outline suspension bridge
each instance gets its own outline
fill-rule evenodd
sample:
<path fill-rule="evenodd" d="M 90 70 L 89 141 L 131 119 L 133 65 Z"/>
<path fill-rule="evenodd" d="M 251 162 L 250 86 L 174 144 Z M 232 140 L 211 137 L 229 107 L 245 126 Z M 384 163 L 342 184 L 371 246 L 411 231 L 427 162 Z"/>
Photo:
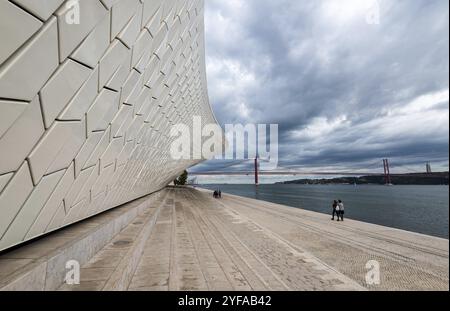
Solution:
<path fill-rule="evenodd" d="M 190 176 L 254 176 L 255 184 L 259 185 L 259 176 L 345 176 L 349 177 L 370 176 L 378 176 L 383 175 L 386 184 L 391 184 L 391 178 L 394 176 L 398 176 L 406 174 L 423 174 L 424 176 L 432 174 L 430 163 L 426 163 L 425 171 L 419 171 L 404 164 L 396 164 L 394 167 L 402 172 L 393 173 L 392 168 L 393 167 L 388 159 L 377 160 L 377 161 L 366 166 L 365 171 L 323 171 L 291 169 L 284 167 L 278 167 L 273 170 L 260 170 L 260 163 L 261 159 L 257 157 L 258 158 L 247 160 L 241 160 L 221 168 L 221 170 L 215 171 L 206 171 L 190 172 Z M 249 161 L 253 161 L 253 169 L 232 170 L 232 168 Z M 381 170 L 381 164 L 382 162 L 383 171 L 375 171 L 378 166 Z M 266 161 L 263 158 L 262 161 Z"/>

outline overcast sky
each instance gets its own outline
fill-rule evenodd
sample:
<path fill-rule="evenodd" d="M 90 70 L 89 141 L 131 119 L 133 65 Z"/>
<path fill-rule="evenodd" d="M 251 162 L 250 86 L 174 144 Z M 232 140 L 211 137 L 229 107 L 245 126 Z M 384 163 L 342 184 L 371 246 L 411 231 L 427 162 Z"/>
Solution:
<path fill-rule="evenodd" d="M 382 171 L 382 158 L 390 158 L 394 172 L 424 170 L 426 161 L 430 161 L 434 170 L 448 170 L 449 120 L 449 2 L 444 0 L 269 0 L 205 0 L 206 48 L 207 72 L 210 101 L 219 123 L 279 123 L 279 162 L 282 167 L 367 170 L 377 168 Z M 220 161 L 202 163 L 196 170 L 216 170 L 228 165 Z"/>

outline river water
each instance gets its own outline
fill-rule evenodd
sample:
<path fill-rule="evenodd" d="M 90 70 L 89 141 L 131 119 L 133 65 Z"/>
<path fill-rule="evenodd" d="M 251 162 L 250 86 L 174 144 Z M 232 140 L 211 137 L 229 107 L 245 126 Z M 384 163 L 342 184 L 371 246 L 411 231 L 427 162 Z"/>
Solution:
<path fill-rule="evenodd" d="M 340 198 L 345 204 L 345 216 L 349 218 L 370 223 L 441 237 L 449 239 L 449 186 L 409 186 L 347 185 L 306 185 L 284 184 L 271 184 L 255 186 L 251 185 L 218 185 L 213 185 L 201 185 L 201 187 L 209 189 L 221 189 L 222 192 L 271 202 L 317 212 L 330 214 L 332 201 Z"/>

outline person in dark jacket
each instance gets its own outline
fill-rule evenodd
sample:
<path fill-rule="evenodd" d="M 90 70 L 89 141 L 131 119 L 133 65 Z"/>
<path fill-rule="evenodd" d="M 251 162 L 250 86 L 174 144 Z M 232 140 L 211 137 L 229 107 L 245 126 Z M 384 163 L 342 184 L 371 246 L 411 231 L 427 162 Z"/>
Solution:
<path fill-rule="evenodd" d="M 336 209 L 338 205 L 338 203 L 335 199 L 332 205 L 332 219 L 330 220 L 334 220 L 336 214 L 338 217 L 338 221 L 339 219 L 339 215 Z"/>

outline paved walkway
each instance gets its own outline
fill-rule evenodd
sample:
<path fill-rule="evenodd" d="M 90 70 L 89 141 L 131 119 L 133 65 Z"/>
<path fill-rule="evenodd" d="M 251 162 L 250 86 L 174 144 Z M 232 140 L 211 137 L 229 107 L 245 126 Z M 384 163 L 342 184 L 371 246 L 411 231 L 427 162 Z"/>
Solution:
<path fill-rule="evenodd" d="M 329 216 L 294 208 L 224 194 L 222 200 L 213 199 L 210 192 L 179 188 L 171 188 L 150 237 L 146 243 L 143 254 L 130 284 L 129 290 L 367 290 L 449 290 L 448 240 L 441 239 L 350 220 L 343 222 L 331 222 Z M 375 259 L 380 265 L 380 284 L 369 286 L 365 281 L 367 272 L 366 263 Z"/>

